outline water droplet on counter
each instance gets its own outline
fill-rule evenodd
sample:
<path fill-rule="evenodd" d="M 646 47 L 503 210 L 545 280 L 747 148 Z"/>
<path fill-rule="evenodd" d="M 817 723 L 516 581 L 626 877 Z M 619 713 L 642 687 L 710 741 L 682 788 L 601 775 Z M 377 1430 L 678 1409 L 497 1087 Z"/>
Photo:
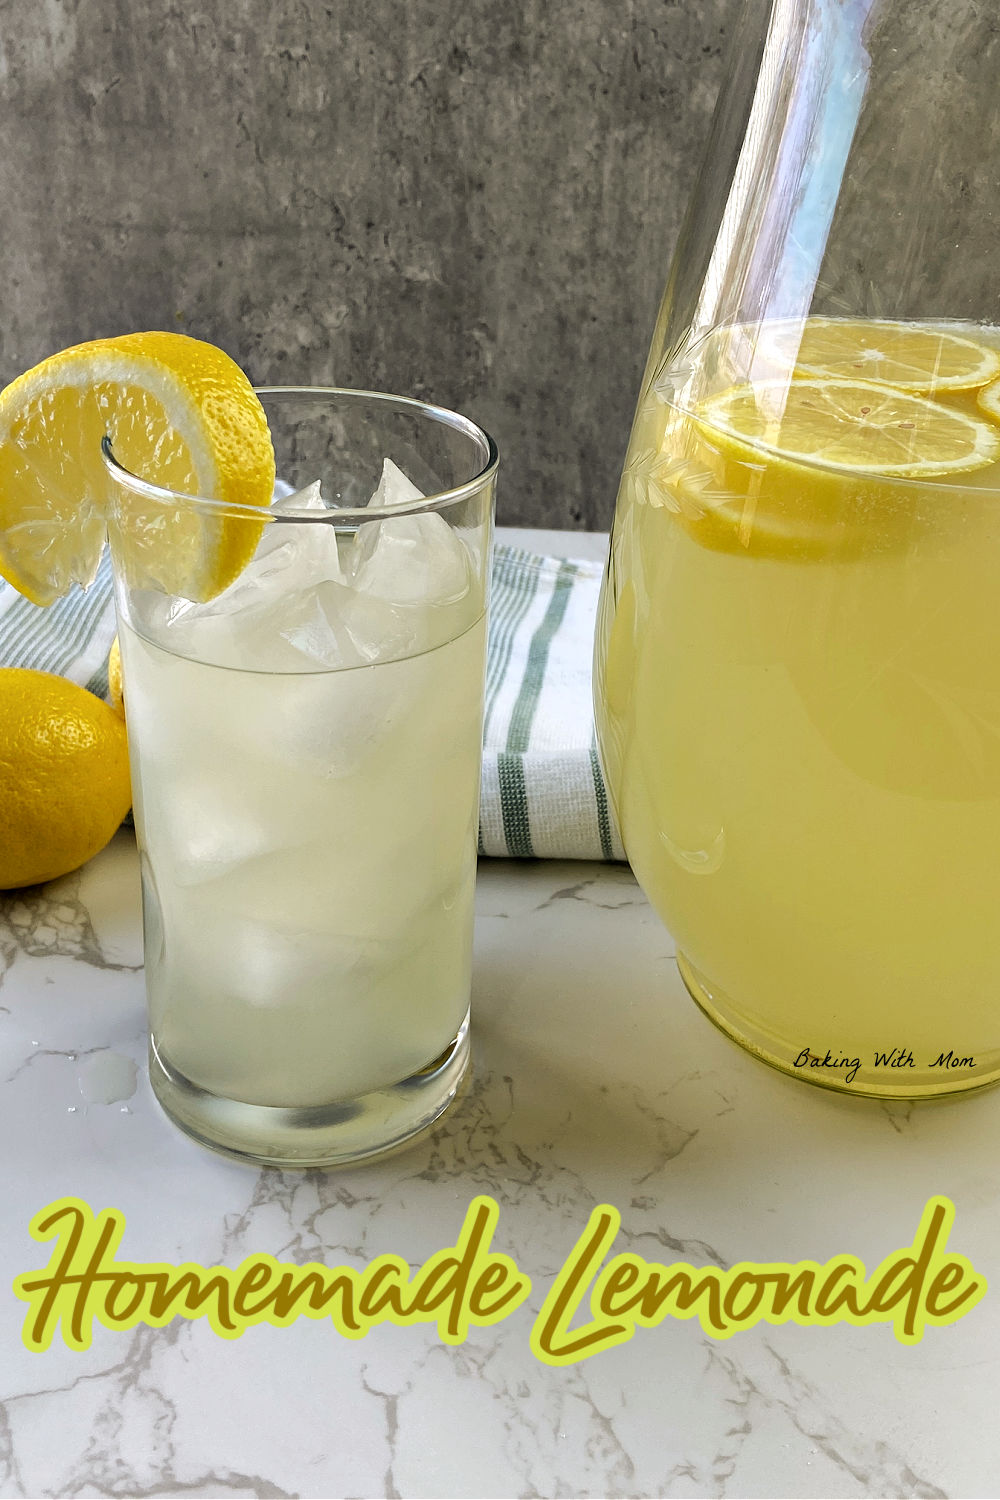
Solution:
<path fill-rule="evenodd" d="M 68 1113 L 77 1113 L 77 1106 L 69 1106 L 67 1110 Z"/>
<path fill-rule="evenodd" d="M 85 1101 L 90 1104 L 109 1104 L 132 1098 L 137 1086 L 137 1066 L 131 1059 L 111 1051 L 101 1051 L 85 1060 L 80 1069 L 78 1079 L 80 1091 Z"/>

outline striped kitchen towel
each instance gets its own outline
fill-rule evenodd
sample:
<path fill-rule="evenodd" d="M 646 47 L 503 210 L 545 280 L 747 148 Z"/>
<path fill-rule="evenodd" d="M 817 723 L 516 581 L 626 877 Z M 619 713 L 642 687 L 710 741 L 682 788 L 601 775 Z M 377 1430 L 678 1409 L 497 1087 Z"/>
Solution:
<path fill-rule="evenodd" d="M 591 699 L 591 655 L 602 564 L 542 556 L 500 544 L 495 548 L 487 670 L 482 791 L 480 813 L 480 853 L 493 856 L 622 860 L 625 856 L 611 816 L 596 750 Z M 32 667 L 64 675 L 104 697 L 107 692 L 107 655 L 116 630 L 109 558 L 106 552 L 94 584 L 85 594 L 77 591 L 47 609 L 37 609 L 0 580 L 0 665 Z"/>
<path fill-rule="evenodd" d="M 591 697 L 591 660 L 602 564 L 542 556 L 500 544 L 495 549 L 487 668 L 482 788 L 480 811 L 480 852 L 486 855 L 621 860 L 625 857 L 612 817 L 597 754 Z"/>

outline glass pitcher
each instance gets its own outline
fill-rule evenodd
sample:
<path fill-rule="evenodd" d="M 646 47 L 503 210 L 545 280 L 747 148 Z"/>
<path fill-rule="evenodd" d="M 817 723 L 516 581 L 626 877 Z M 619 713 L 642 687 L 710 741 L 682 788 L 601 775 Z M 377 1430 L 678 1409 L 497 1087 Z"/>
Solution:
<path fill-rule="evenodd" d="M 639 882 L 675 937 L 684 983 L 708 1018 L 754 1055 L 799 1079 L 858 1094 L 912 1098 L 972 1090 L 1000 1080 L 1000 87 L 1000 31 L 993 6 L 961 0 L 751 0 L 744 11 L 698 191 L 685 224 L 655 330 L 621 481 L 597 633 L 595 687 L 600 753 L 626 849 Z"/>

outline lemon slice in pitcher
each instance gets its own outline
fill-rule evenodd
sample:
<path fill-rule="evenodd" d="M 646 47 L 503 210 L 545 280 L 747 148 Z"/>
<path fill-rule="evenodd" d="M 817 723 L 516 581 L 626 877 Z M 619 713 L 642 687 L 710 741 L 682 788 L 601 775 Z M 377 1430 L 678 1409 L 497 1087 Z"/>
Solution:
<path fill-rule="evenodd" d="M 810 378 L 791 382 L 773 381 L 731 388 L 703 401 L 695 415 L 719 434 L 767 451 L 774 459 L 819 464 L 876 476 L 928 479 L 982 468 L 1000 459 L 1000 432 L 992 424 L 958 409 L 876 383 L 856 380 Z"/>
<path fill-rule="evenodd" d="M 962 333 L 944 327 L 901 321 L 811 317 L 803 323 L 763 325 L 761 333 L 765 349 L 770 346 L 783 363 L 806 375 L 884 383 L 911 394 L 920 395 L 975 390 L 1000 376 L 1000 351 Z"/>
<path fill-rule="evenodd" d="M 935 524 L 941 507 L 928 499 L 928 485 L 962 483 L 962 477 L 1000 461 L 1000 429 L 979 416 L 875 383 L 807 378 L 730 387 L 702 401 L 692 414 L 675 412 L 664 435 L 664 451 L 673 455 L 676 474 L 668 500 L 679 521 L 698 542 L 715 549 L 788 560 L 855 556 L 905 547 L 913 525 Z"/>
<path fill-rule="evenodd" d="M 1000 380 L 998 380 L 977 393 L 977 405 L 980 411 L 989 417 L 996 423 L 1000 423 Z"/>
<path fill-rule="evenodd" d="M 125 468 L 160 487 L 259 508 L 271 504 L 275 463 L 266 417 L 246 375 L 217 347 L 176 333 L 148 332 L 89 342 L 55 354 L 14 381 L 0 395 L 0 573 L 33 603 L 45 605 L 65 594 L 74 582 L 85 586 L 94 576 L 103 546 L 108 485 L 101 453 L 101 437 L 109 433 L 116 457 Z M 213 597 L 238 575 L 256 546 L 260 528 L 222 514 L 216 516 L 136 499 L 123 525 L 129 552 L 145 579 L 165 590 L 199 600 Z"/>

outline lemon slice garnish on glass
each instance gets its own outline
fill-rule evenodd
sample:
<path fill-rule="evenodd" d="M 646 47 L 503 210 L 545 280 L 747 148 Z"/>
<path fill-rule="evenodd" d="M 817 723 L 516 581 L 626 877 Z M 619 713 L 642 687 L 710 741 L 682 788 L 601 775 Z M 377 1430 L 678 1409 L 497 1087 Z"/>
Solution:
<path fill-rule="evenodd" d="M 975 390 L 1000 376 L 1000 351 L 964 333 L 915 322 L 814 317 L 801 322 L 763 324 L 760 334 L 765 349 L 798 374 L 884 383 L 914 395 Z"/>
<path fill-rule="evenodd" d="M 269 506 L 273 497 L 274 457 L 266 416 L 245 374 L 221 349 L 178 333 L 146 332 L 85 343 L 55 354 L 18 378 L 0 393 L 0 573 L 33 603 L 45 605 L 93 579 L 104 543 L 108 486 L 101 450 L 102 437 L 109 434 L 118 463 L 147 481 L 172 491 L 256 507 Z M 137 572 L 147 583 L 197 600 L 213 597 L 237 576 L 255 549 L 260 529 L 244 520 L 134 499 L 118 529 Z"/>

